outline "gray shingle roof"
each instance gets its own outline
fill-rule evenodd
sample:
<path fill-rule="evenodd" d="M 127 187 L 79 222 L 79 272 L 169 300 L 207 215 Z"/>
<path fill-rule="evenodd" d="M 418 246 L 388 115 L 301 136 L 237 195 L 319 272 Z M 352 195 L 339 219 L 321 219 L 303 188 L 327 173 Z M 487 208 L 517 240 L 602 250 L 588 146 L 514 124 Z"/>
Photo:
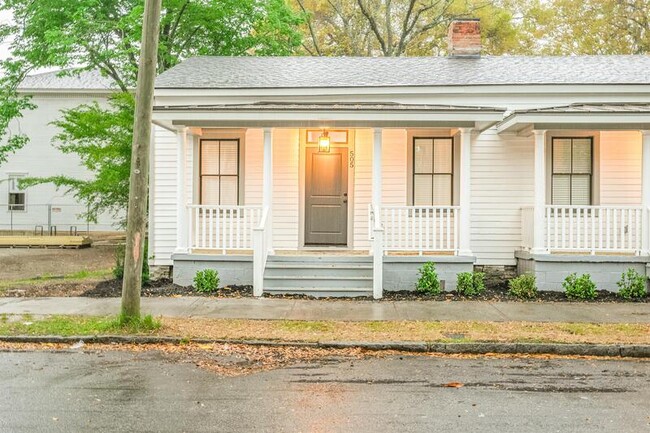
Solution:
<path fill-rule="evenodd" d="M 650 56 L 584 56 L 558 57 L 487 56 L 479 58 L 418 57 L 385 58 L 347 57 L 192 57 L 157 77 L 156 88 L 233 88 L 368 87 L 406 86 L 445 86 L 531 84 L 650 84 Z"/>
<path fill-rule="evenodd" d="M 61 71 L 54 71 L 26 76 L 19 88 L 21 90 L 99 90 L 103 91 L 116 88 L 111 79 L 102 75 L 98 70 L 80 72 L 80 75 L 64 76 L 59 76 Z"/>

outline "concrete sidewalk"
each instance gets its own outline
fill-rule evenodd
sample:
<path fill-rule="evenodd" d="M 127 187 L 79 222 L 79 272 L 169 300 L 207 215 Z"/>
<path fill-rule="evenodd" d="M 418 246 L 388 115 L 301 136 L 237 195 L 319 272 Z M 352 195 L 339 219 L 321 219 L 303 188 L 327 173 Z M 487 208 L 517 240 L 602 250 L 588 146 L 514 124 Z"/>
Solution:
<path fill-rule="evenodd" d="M 580 322 L 589 323 L 650 323 L 650 304 L 616 303 L 544 303 L 467 301 L 461 302 L 417 301 L 404 301 L 388 302 L 273 299 L 261 298 L 222 299 L 198 297 L 176 298 L 142 298 L 142 311 L 156 316 L 225 319 L 335 320 L 342 321 L 405 320 L 482 321 Z M 0 298 L 0 314 L 67 315 L 110 315 L 119 312 L 120 298 L 57 297 L 53 298 Z"/>

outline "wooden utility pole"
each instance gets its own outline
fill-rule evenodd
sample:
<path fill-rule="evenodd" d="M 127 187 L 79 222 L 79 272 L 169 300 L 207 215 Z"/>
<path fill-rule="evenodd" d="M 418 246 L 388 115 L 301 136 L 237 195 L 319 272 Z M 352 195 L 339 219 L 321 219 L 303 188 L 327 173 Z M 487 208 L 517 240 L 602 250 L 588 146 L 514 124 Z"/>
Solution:
<path fill-rule="evenodd" d="M 129 200 L 128 211 L 121 312 L 124 319 L 131 320 L 140 318 L 140 300 L 142 280 L 143 254 L 147 254 L 145 247 L 147 215 L 149 166 L 150 157 L 151 125 L 154 85 L 158 49 L 161 0 L 145 0 L 142 36 L 142 42 L 137 80 L 135 112 L 132 144 Z"/>

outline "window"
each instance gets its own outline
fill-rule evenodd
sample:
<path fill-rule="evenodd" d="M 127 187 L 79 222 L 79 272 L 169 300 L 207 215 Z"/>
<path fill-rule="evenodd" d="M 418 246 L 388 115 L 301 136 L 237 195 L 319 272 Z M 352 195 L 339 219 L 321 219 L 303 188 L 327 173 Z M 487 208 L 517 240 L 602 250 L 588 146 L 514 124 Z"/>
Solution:
<path fill-rule="evenodd" d="M 414 138 L 413 165 L 413 205 L 418 206 L 451 206 L 453 199 L 453 138 L 449 137 L 442 138 Z"/>
<path fill-rule="evenodd" d="M 23 175 L 10 175 L 8 181 L 8 211 L 26 211 L 26 194 L 24 190 L 20 189 L 19 184 L 19 179 L 25 176 Z"/>
<path fill-rule="evenodd" d="M 592 205 L 592 199 L 593 142 L 593 137 L 579 138 L 567 138 L 552 138 L 552 205 Z"/>
<path fill-rule="evenodd" d="M 331 143 L 336 144 L 348 144 L 348 130 L 327 130 L 328 134 L 330 138 Z M 306 135 L 306 140 L 307 144 L 314 144 L 318 143 L 318 139 L 325 130 L 307 130 Z"/>
<path fill-rule="evenodd" d="M 212 205 L 237 205 L 239 201 L 239 140 L 201 140 L 200 147 L 200 196 L 201 204 Z"/>

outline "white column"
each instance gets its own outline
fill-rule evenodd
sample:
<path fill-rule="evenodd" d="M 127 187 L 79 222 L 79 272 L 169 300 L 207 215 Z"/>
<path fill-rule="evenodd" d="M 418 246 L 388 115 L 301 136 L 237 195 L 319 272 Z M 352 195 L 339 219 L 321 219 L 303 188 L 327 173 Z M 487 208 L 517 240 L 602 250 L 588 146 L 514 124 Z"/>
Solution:
<path fill-rule="evenodd" d="M 177 201 L 177 220 L 176 253 L 188 253 L 188 241 L 187 210 L 186 186 L 186 165 L 187 143 L 188 139 L 187 134 L 187 128 L 183 127 L 179 127 L 176 134 L 177 138 Z"/>
<path fill-rule="evenodd" d="M 650 207 L 650 130 L 643 130 L 642 133 L 642 198 L 641 202 L 643 209 L 642 213 L 643 217 L 642 224 L 642 240 L 641 255 L 650 255 L 650 224 L 648 207 Z"/>
<path fill-rule="evenodd" d="M 381 299 L 383 295 L 383 228 L 381 225 L 381 214 L 380 210 L 382 202 L 382 128 L 374 128 L 373 150 L 372 193 L 372 203 L 374 211 L 375 225 L 369 228 L 373 234 L 372 255 L 373 253 L 373 299 Z"/>
<path fill-rule="evenodd" d="M 375 218 L 380 218 L 379 211 L 382 201 L 382 128 L 374 128 L 373 153 L 373 168 L 372 177 L 373 181 L 372 188 L 372 203 L 375 210 Z"/>
<path fill-rule="evenodd" d="M 468 256 L 472 255 L 471 246 L 471 198 L 472 194 L 471 175 L 471 159 L 472 137 L 472 128 L 460 128 L 460 189 L 459 200 L 460 212 L 459 223 L 458 246 L 458 255 L 464 256 Z"/>
<path fill-rule="evenodd" d="M 534 130 L 533 132 L 535 141 L 534 146 L 534 211 L 533 226 L 534 235 L 532 252 L 536 254 L 541 254 L 547 252 L 545 245 L 545 216 L 546 194 L 546 162 L 545 147 L 546 131 L 542 130 Z"/>
<path fill-rule="evenodd" d="M 263 162 L 263 179 L 262 202 L 263 208 L 268 208 L 267 228 L 266 226 L 268 243 L 267 248 L 269 251 L 273 251 L 272 243 L 273 235 L 272 231 L 273 223 L 273 214 L 272 210 L 273 200 L 273 134 L 271 128 L 264 128 L 264 135 Z"/>

